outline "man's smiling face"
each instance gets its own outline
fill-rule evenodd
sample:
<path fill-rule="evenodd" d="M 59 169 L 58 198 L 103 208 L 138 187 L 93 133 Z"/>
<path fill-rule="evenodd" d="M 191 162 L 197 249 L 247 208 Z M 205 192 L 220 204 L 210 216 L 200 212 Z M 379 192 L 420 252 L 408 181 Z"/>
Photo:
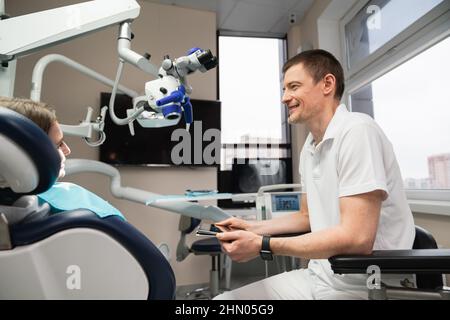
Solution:
<path fill-rule="evenodd" d="M 321 86 L 322 81 L 315 83 L 313 78 L 310 74 L 304 67 L 302 63 L 290 67 L 286 72 L 285 71 L 283 89 L 284 93 L 281 101 L 287 106 L 289 113 L 289 123 L 293 124 L 296 123 L 302 123 L 314 117 L 320 110 L 321 100 L 322 102 L 324 97 Z"/>

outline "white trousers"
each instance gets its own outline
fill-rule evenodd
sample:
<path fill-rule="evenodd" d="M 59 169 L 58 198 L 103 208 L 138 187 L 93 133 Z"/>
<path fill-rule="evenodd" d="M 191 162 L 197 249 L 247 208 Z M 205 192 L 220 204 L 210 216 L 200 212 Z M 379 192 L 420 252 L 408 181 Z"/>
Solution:
<path fill-rule="evenodd" d="M 343 300 L 368 299 L 368 292 L 366 286 L 356 286 L 350 287 L 340 290 L 330 286 L 316 275 L 312 269 L 300 269 L 282 273 L 250 284 L 234 290 L 226 292 L 215 297 L 214 300 L 311 300 L 315 299 L 324 300 Z"/>

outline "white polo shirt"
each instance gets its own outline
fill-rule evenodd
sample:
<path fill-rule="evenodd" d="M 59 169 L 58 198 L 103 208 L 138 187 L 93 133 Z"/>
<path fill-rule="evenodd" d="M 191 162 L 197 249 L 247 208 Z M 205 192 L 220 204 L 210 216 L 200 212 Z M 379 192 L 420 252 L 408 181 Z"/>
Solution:
<path fill-rule="evenodd" d="M 349 112 L 342 103 L 337 109 L 327 128 L 322 141 L 316 147 L 311 132 L 307 138 L 300 155 L 300 169 L 302 192 L 306 192 L 311 229 L 312 232 L 336 226 L 340 223 L 340 215 L 339 198 L 379 190 L 385 191 L 387 197 L 382 203 L 378 228 L 373 249 L 411 249 L 414 241 L 415 233 L 415 228 L 412 214 L 407 202 L 400 170 L 391 144 L 380 128 L 370 116 L 361 113 Z M 327 259 L 311 260 L 309 266 L 321 278 L 333 287 L 342 287 L 349 283 L 365 285 L 366 276 L 334 275 Z"/>

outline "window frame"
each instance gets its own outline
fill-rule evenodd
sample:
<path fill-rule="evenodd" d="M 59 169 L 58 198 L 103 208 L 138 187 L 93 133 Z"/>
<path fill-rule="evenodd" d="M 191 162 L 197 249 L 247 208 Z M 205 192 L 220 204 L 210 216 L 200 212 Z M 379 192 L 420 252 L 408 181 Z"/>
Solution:
<path fill-rule="evenodd" d="M 356 62 L 351 68 L 348 64 L 346 40 L 345 37 L 345 25 L 353 19 L 357 13 L 367 5 L 371 0 L 367 0 L 363 2 L 357 2 L 341 20 L 339 26 L 341 37 L 341 44 L 343 61 L 343 65 L 348 80 L 361 73 L 369 66 L 373 64 L 377 64 L 385 60 L 390 56 L 394 55 L 396 51 L 402 50 L 405 45 L 410 46 L 411 38 L 421 38 L 422 34 L 427 34 L 423 32 L 423 28 L 431 29 L 435 28 L 429 28 L 431 24 L 437 20 L 441 20 L 443 14 L 447 13 L 450 7 L 450 3 L 445 0 L 400 33 L 395 36 L 379 48 L 360 61 Z M 411 55 L 408 58 L 402 61 L 403 62 L 411 58 Z M 415 36 L 419 32 L 421 36 Z"/>
<path fill-rule="evenodd" d="M 362 2 L 357 2 L 339 22 L 341 50 L 343 65 L 345 72 L 346 89 L 343 98 L 351 112 L 352 108 L 350 96 L 363 87 L 367 85 L 414 57 L 425 51 L 439 42 L 450 36 L 450 1 L 444 1 L 375 51 L 367 57 L 356 63 L 349 69 L 346 41 L 345 36 L 345 25 L 354 18 L 356 14 L 370 2 L 370 0 Z M 450 200 L 450 190 L 416 189 L 405 189 L 408 200 L 410 200 L 413 211 L 421 212 L 427 208 L 428 213 L 444 214 L 441 206 L 437 209 L 433 209 L 433 206 L 425 205 L 420 201 L 443 201 L 447 203 L 445 205 L 447 212 Z"/>

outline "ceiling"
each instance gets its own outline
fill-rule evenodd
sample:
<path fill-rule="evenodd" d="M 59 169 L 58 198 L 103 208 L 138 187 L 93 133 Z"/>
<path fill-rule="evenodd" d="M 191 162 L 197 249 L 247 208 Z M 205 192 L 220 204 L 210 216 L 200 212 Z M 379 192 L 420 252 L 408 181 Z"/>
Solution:
<path fill-rule="evenodd" d="M 305 14 L 311 6 L 314 0 L 145 0 L 145 1 L 169 5 L 215 12 L 217 13 L 217 29 L 223 34 L 230 33 L 279 37 L 283 37 L 288 31 L 292 24 L 299 24 Z M 295 16 L 295 22 L 291 22 L 291 14 Z"/>

